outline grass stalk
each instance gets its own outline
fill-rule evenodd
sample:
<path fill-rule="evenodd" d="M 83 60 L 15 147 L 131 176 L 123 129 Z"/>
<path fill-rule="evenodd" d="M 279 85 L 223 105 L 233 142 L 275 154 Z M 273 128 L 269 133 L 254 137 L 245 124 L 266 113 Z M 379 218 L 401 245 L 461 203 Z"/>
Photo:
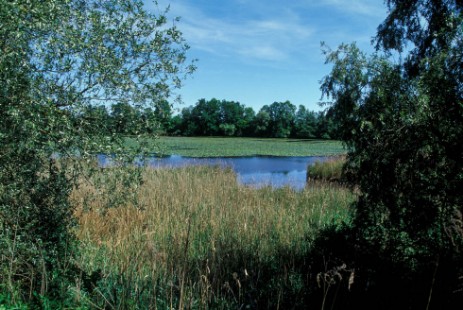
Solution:
<path fill-rule="evenodd" d="M 143 184 L 132 194 L 137 196 L 136 205 L 129 201 L 124 205 L 107 209 L 110 194 L 102 196 L 89 182 L 85 182 L 71 194 L 79 225 L 76 233 L 82 244 L 82 256 L 79 264 L 88 272 L 100 269 L 103 276 L 99 283 L 101 296 L 94 296 L 94 303 L 118 306 L 112 299 L 110 292 L 105 286 L 123 285 L 118 289 L 127 293 L 125 304 L 142 303 L 148 306 L 160 308 L 181 309 L 196 305 L 200 308 L 208 308 L 211 304 L 220 305 L 224 299 L 237 304 L 250 304 L 259 299 L 255 294 L 263 290 L 262 285 L 276 281 L 275 291 L 262 307 L 283 308 L 286 296 L 279 294 L 290 272 L 296 273 L 297 260 L 305 254 L 319 229 L 338 222 L 348 221 L 350 217 L 350 204 L 356 196 L 349 190 L 335 184 L 313 184 L 302 191 L 296 191 L 290 188 L 275 189 L 268 187 L 260 189 L 249 188 L 238 184 L 235 173 L 229 169 L 224 170 L 217 167 L 186 167 L 175 169 L 146 169 L 143 173 Z M 123 283 L 117 284 L 113 279 L 117 279 L 122 275 L 132 275 Z"/>

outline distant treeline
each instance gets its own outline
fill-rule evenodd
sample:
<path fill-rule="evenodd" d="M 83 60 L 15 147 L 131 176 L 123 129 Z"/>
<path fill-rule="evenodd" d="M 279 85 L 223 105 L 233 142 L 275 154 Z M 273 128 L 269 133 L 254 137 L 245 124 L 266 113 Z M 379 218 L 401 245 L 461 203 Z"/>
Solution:
<path fill-rule="evenodd" d="M 127 103 L 117 103 L 108 108 L 104 106 L 88 106 L 76 116 L 91 128 L 130 135 L 159 133 L 164 135 L 179 136 L 228 136 L 243 137 L 304 138 L 333 139 L 337 138 L 336 127 L 330 112 L 316 112 L 307 110 L 303 105 L 297 107 L 288 101 L 282 102 L 275 102 L 269 105 L 264 105 L 257 113 L 251 108 L 234 101 L 212 99 L 210 100 L 200 99 L 195 105 L 183 108 L 179 114 L 174 115 L 171 105 L 166 101 L 161 102 L 154 108 L 135 107 Z"/>

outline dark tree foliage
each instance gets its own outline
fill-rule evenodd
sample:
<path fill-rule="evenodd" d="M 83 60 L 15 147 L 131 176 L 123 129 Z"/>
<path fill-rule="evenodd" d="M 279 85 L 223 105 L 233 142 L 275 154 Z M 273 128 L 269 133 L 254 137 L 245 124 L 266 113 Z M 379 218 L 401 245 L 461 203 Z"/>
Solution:
<path fill-rule="evenodd" d="M 264 105 L 259 111 L 256 115 L 254 119 L 254 134 L 255 136 L 264 137 L 269 137 L 270 135 L 270 124 L 271 120 L 269 107 L 268 105 Z"/>
<path fill-rule="evenodd" d="M 328 52 L 327 61 L 334 64 L 331 74 L 323 79 L 322 91 L 333 99 L 332 112 L 342 128 L 340 135 L 349 148 L 346 174 L 359 189 L 360 196 L 355 208 L 352 245 L 358 250 L 349 259 L 357 268 L 358 302 L 369 302 L 380 308 L 451 308 L 462 301 L 463 256 L 461 252 L 463 244 L 463 145 L 460 140 L 463 135 L 463 7 L 461 1 L 388 1 L 390 12 L 384 23 L 380 25 L 376 39 L 377 45 L 388 51 L 392 49 L 402 51 L 407 43 L 412 43 L 412 48 L 404 63 L 393 64 L 387 55 L 367 57 L 354 45 L 342 45 L 338 50 Z"/>
<path fill-rule="evenodd" d="M 286 138 L 290 136 L 294 124 L 296 108 L 290 101 L 286 101 L 284 102 L 275 102 L 270 105 L 268 110 L 270 118 L 269 129 L 271 137 L 280 138 Z"/>
<path fill-rule="evenodd" d="M 454 47 L 456 37 L 461 26 L 461 14 L 463 7 L 463 1 L 457 0 L 410 0 L 406 1 L 398 0 L 386 0 L 389 10 L 389 15 L 378 28 L 376 39 L 376 49 L 395 50 L 401 52 L 411 44 L 412 49 L 405 64 L 407 70 L 407 74 L 416 75 L 420 69 L 421 61 L 426 58 L 431 58 L 442 52 Z"/>
<path fill-rule="evenodd" d="M 304 106 L 300 105 L 295 116 L 293 131 L 292 135 L 298 138 L 315 138 L 317 130 L 317 118 L 316 113 L 312 111 L 308 111 Z"/>
<path fill-rule="evenodd" d="M 262 137 L 285 138 L 293 137 L 300 138 L 329 138 L 334 137 L 333 132 L 334 128 L 332 118 L 324 113 L 317 113 L 307 110 L 304 106 L 300 106 L 296 115 L 296 107 L 288 101 L 284 102 L 275 102 L 270 105 L 264 105 L 256 115 L 252 108 L 244 106 L 238 102 L 232 101 L 212 99 L 210 100 L 200 99 L 195 106 L 188 107 L 183 109 L 180 115 L 172 117 L 171 121 L 171 125 L 167 131 L 168 134 L 190 136 L 253 136 Z"/>
<path fill-rule="evenodd" d="M 254 110 L 252 108 L 248 107 L 244 107 L 244 111 L 243 116 L 239 121 L 240 127 L 242 130 L 242 136 L 252 136 L 254 131 L 253 124 L 256 114 Z"/>
<path fill-rule="evenodd" d="M 166 132 L 171 126 L 171 120 L 173 112 L 172 111 L 172 105 L 166 100 L 161 100 L 155 107 L 154 112 L 150 108 L 146 109 L 142 114 L 142 118 L 144 115 L 145 125 L 145 130 L 149 133 L 156 133 L 158 128 L 161 132 Z"/>
<path fill-rule="evenodd" d="M 297 111 L 295 106 L 288 101 L 284 102 L 276 102 L 262 107 L 257 115 L 253 109 L 235 101 L 213 99 L 209 100 L 201 99 L 193 106 L 183 108 L 180 114 L 173 116 L 172 105 L 166 100 L 161 100 L 156 103 L 154 108 L 132 105 L 127 102 L 120 102 L 109 105 L 87 104 L 82 109 L 72 115 L 76 126 L 80 126 L 86 131 L 104 133 L 108 136 L 115 135 L 135 136 L 156 135 L 192 136 L 206 136 L 265 137 L 315 139 L 333 139 L 338 137 L 335 117 L 329 112 L 316 112 L 307 110 L 302 104 Z"/>
<path fill-rule="evenodd" d="M 220 100 L 214 99 L 207 101 L 204 99 L 200 99 L 195 106 L 191 111 L 191 119 L 196 125 L 196 135 L 210 135 L 208 136 L 218 135 L 220 128 L 219 129 L 220 121 Z"/>
<path fill-rule="evenodd" d="M 241 136 L 246 126 L 247 126 L 245 116 L 245 107 L 238 102 L 222 100 L 220 104 L 220 116 L 219 120 L 220 124 L 219 126 L 221 134 L 225 136 Z"/>

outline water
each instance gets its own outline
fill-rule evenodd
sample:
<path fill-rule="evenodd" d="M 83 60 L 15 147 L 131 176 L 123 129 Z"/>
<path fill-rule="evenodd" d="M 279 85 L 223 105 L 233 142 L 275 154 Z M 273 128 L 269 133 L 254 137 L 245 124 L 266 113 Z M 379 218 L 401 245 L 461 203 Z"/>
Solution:
<path fill-rule="evenodd" d="M 238 181 L 242 184 L 259 188 L 265 186 L 279 187 L 288 186 L 299 190 L 304 188 L 306 183 L 306 178 L 307 166 L 318 161 L 323 161 L 328 159 L 328 157 L 317 157 L 313 156 L 307 157 L 265 157 L 261 156 L 251 157 L 234 157 L 212 158 L 195 158 L 172 155 L 172 156 L 160 158 L 150 158 L 145 163 L 152 167 L 180 167 L 190 165 L 218 165 L 224 167 L 230 167 L 236 172 Z M 98 159 L 101 166 L 105 166 L 110 165 L 109 157 L 99 154 Z"/>

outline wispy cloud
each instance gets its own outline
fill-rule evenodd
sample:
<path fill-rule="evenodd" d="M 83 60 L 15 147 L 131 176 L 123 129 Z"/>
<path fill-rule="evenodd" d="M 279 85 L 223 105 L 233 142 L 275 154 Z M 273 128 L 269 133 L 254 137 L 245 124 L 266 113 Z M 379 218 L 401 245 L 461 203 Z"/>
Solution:
<path fill-rule="evenodd" d="M 182 90 L 185 101 L 193 104 L 198 98 L 220 97 L 239 101 L 243 103 L 253 105 L 256 110 L 263 104 L 267 104 L 277 100 L 289 100 L 295 104 L 316 103 L 320 98 L 318 80 L 329 72 L 330 67 L 324 65 L 324 57 L 321 52 L 320 42 L 324 41 L 334 49 L 341 43 L 356 41 L 363 50 L 371 49 L 369 42 L 376 32 L 376 28 L 386 15 L 386 9 L 382 1 L 362 0 L 225 0 L 157 0 L 160 9 L 156 9 L 150 0 L 143 0 L 150 10 L 161 13 L 163 8 L 170 4 L 170 18 L 180 16 L 181 20 L 178 26 L 187 42 L 192 47 L 187 56 L 199 59 L 198 71 Z"/>
<path fill-rule="evenodd" d="M 354 0 L 350 1 L 342 0 L 294 0 L 284 4 L 277 0 L 230 0 L 219 3 L 206 4 L 202 1 L 196 2 L 192 0 L 158 0 L 161 7 L 170 3 L 171 11 L 171 16 L 181 16 L 179 27 L 188 43 L 192 48 L 191 52 L 198 54 L 201 62 L 209 54 L 236 61 L 275 67 L 287 67 L 294 64 L 293 69 L 298 70 L 297 63 L 303 61 L 307 64 L 324 61 L 320 49 L 320 42 L 325 40 L 332 48 L 343 42 L 349 42 L 356 41 L 363 48 L 368 48 L 376 26 L 379 19 L 385 15 L 385 7 L 379 2 L 368 0 Z"/>
<path fill-rule="evenodd" d="M 384 15 L 385 7 L 384 3 L 382 1 L 362 0 L 353 0 L 349 1 L 343 0 L 319 0 L 316 4 L 321 5 L 329 6 L 334 9 L 352 14 L 368 16 L 373 17 L 380 17 Z M 313 3 L 313 1 L 309 0 L 309 2 Z"/>
<path fill-rule="evenodd" d="M 244 18 L 240 16 L 223 18 L 214 17 L 186 2 L 176 2 L 171 4 L 172 14 L 182 16 L 180 27 L 188 43 L 195 49 L 225 56 L 236 56 L 248 59 L 278 61 L 289 59 L 292 52 L 297 49 L 312 35 L 313 30 L 293 18 L 258 18 Z"/>
<path fill-rule="evenodd" d="M 277 60 L 282 60 L 287 58 L 287 55 L 282 50 L 277 48 L 273 46 L 252 46 L 248 47 L 239 48 L 238 53 L 246 57 L 256 58 L 264 60 L 268 60 L 272 61 Z"/>

